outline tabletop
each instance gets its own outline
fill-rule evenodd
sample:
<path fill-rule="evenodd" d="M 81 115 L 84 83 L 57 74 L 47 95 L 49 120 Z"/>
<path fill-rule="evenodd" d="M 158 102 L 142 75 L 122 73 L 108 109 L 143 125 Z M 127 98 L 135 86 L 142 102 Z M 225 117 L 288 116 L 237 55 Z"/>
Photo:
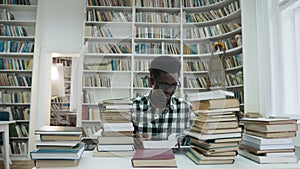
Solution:
<path fill-rule="evenodd" d="M 184 153 L 175 153 L 176 158 L 177 166 L 178 169 L 200 169 L 198 168 L 205 169 L 300 169 L 300 163 L 280 164 L 259 164 L 255 162 L 238 155 L 235 160 L 236 161 L 232 164 L 214 165 L 200 165 L 202 166 L 197 165 L 184 155 Z M 93 157 L 92 155 L 92 151 L 85 151 L 77 167 L 70 168 L 56 168 L 59 169 L 84 169 L 82 168 L 91 169 L 107 168 L 114 169 L 132 169 L 131 161 L 131 157 Z M 36 169 L 35 167 L 31 169 Z"/>

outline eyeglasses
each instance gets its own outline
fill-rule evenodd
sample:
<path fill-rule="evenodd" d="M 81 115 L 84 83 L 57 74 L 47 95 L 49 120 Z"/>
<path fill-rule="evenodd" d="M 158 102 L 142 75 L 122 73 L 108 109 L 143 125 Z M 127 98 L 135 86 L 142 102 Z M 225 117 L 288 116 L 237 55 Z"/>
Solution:
<path fill-rule="evenodd" d="M 175 83 L 173 84 L 161 83 L 157 81 L 156 82 L 157 87 L 163 91 L 169 91 L 167 90 L 175 91 L 177 88 L 178 87 L 180 86 L 180 82 Z"/>

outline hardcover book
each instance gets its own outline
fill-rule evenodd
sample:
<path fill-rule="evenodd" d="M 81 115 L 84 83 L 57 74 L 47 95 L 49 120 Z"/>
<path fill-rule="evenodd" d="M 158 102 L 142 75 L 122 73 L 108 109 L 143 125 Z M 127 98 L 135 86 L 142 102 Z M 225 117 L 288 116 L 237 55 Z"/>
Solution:
<path fill-rule="evenodd" d="M 75 160 L 62 160 L 64 159 L 58 160 L 52 159 L 50 160 L 35 160 L 34 162 L 36 167 L 39 168 L 49 168 L 66 167 L 74 167 L 78 166 L 80 160 L 79 159 Z"/>
<path fill-rule="evenodd" d="M 297 120 L 295 119 L 276 119 L 260 118 L 244 118 L 240 120 L 242 121 L 241 122 L 246 124 L 247 123 L 263 124 L 267 125 L 274 124 L 288 124 L 297 123 Z"/>
<path fill-rule="evenodd" d="M 77 147 L 73 149 L 37 149 L 31 152 L 30 153 L 30 158 L 33 160 L 50 159 L 57 159 L 55 160 L 62 159 L 66 159 L 73 160 L 80 159 L 83 153 L 85 148 L 84 143 L 79 143 L 81 144 Z"/>
<path fill-rule="evenodd" d="M 95 157 L 132 157 L 134 155 L 135 151 L 129 150 L 131 151 L 98 151 L 96 147 L 92 153 L 92 156 Z"/>
<path fill-rule="evenodd" d="M 246 145 L 250 147 L 253 147 L 254 149 L 261 150 L 265 150 L 280 149 L 292 149 L 296 148 L 294 146 L 294 144 L 268 144 L 266 145 L 253 143 L 245 140 L 243 140 L 241 144 Z"/>
<path fill-rule="evenodd" d="M 297 129 L 297 125 L 296 123 L 286 124 L 265 124 L 249 123 L 245 123 L 244 127 L 246 128 L 244 129 L 249 129 L 254 131 L 263 132 L 281 132 L 292 131 L 296 131 Z"/>
<path fill-rule="evenodd" d="M 218 134 L 233 133 L 241 132 L 242 131 L 241 128 L 233 128 L 217 129 L 203 129 L 196 126 L 192 126 L 191 129 L 191 131 L 199 132 L 203 134 Z"/>
<path fill-rule="evenodd" d="M 233 112 L 240 111 L 240 108 L 238 107 L 233 107 L 231 108 L 216 109 L 204 110 L 195 110 L 193 111 L 197 113 L 200 114 L 198 113 L 209 114 L 223 114 L 225 112 Z"/>
<path fill-rule="evenodd" d="M 205 100 L 216 99 L 227 98 L 225 97 L 229 96 L 233 97 L 234 95 L 234 93 L 229 91 L 219 90 L 212 90 L 214 91 L 209 91 L 193 93 L 189 93 L 188 96 L 188 100 L 192 102 L 195 101 Z"/>
<path fill-rule="evenodd" d="M 276 138 L 270 139 L 259 137 L 253 135 L 249 135 L 244 133 L 242 137 L 243 140 L 251 142 L 257 144 L 265 145 L 272 144 L 292 144 L 294 143 L 293 138 Z"/>
<path fill-rule="evenodd" d="M 237 99 L 233 98 L 227 98 L 223 99 L 218 99 L 206 100 L 196 101 L 192 102 L 192 110 L 201 110 L 218 109 L 222 109 L 226 108 L 239 107 L 239 101 Z"/>
<path fill-rule="evenodd" d="M 40 134 L 40 139 L 43 141 L 80 141 L 82 137 L 81 133 L 80 135 L 66 135 L 58 134 L 60 135 L 52 134 Z"/>
<path fill-rule="evenodd" d="M 240 145 L 240 149 L 245 149 L 253 154 L 259 154 L 272 153 L 276 153 L 291 152 L 295 152 L 295 149 L 279 149 L 263 150 L 259 150 L 249 146 L 245 145 L 241 143 Z"/>
<path fill-rule="evenodd" d="M 241 138 L 241 134 L 240 132 L 236 133 L 230 133 L 214 134 L 202 134 L 198 132 L 188 131 L 190 130 L 184 130 L 184 132 L 183 133 L 189 136 L 196 138 L 200 140 L 210 140 L 214 139 L 231 138 Z"/>
<path fill-rule="evenodd" d="M 42 126 L 42 127 L 36 130 L 35 129 L 35 134 L 43 134 L 47 135 L 45 134 L 51 135 L 49 134 L 54 135 L 81 135 L 82 133 L 82 129 L 81 127 L 77 127 L 61 126 Z"/>
<path fill-rule="evenodd" d="M 190 140 L 191 138 L 191 144 L 197 145 L 201 144 L 202 147 L 206 149 L 216 148 L 227 147 L 238 146 L 238 142 L 237 141 L 235 142 L 229 142 L 219 143 L 215 143 L 212 141 L 204 141 L 196 139 L 191 137 Z"/>
<path fill-rule="evenodd" d="M 199 157 L 194 154 L 190 152 L 187 152 L 186 155 L 189 159 L 191 159 L 194 163 L 198 165 L 203 164 L 232 164 L 234 161 L 234 159 L 220 159 L 206 160 L 199 159 L 201 158 Z"/>
<path fill-rule="evenodd" d="M 221 147 L 216 148 L 212 148 L 206 149 L 202 147 L 199 146 L 199 144 L 197 145 L 191 145 L 192 148 L 204 154 L 211 154 L 225 152 L 231 152 L 236 151 L 238 150 L 238 146 Z"/>
<path fill-rule="evenodd" d="M 272 157 L 263 155 L 257 155 L 253 154 L 248 151 L 244 149 L 240 149 L 239 152 L 239 154 L 258 163 L 274 164 L 277 163 L 296 163 L 297 161 L 297 157 L 295 155 L 289 156 Z"/>
<path fill-rule="evenodd" d="M 245 132 L 247 134 L 256 136 L 266 138 L 285 138 L 294 137 L 296 136 L 296 132 L 295 131 L 289 132 L 260 132 L 249 130 L 246 129 Z"/>
<path fill-rule="evenodd" d="M 70 149 L 76 147 L 78 145 L 79 141 L 36 141 L 36 147 L 39 149 Z"/>
<path fill-rule="evenodd" d="M 134 142 L 133 137 L 125 136 L 120 136 L 118 137 L 114 136 L 116 137 L 110 136 L 102 136 L 98 137 L 98 140 L 99 144 L 103 144 L 101 145 L 108 144 L 134 144 Z"/>
<path fill-rule="evenodd" d="M 223 129 L 234 128 L 238 128 L 239 125 L 237 121 L 232 121 L 218 122 L 214 121 L 216 122 L 207 122 L 199 121 L 195 120 L 192 125 L 202 129 Z"/>
<path fill-rule="evenodd" d="M 134 167 L 155 167 L 159 168 L 164 167 L 177 167 L 176 161 L 172 149 L 137 149 L 134 155 L 131 160 L 133 168 Z"/>
<path fill-rule="evenodd" d="M 98 146 L 97 144 L 98 151 L 134 151 L 134 147 L 133 145 L 121 144 L 117 145 L 119 144 L 114 144 L 108 145 L 110 144 L 105 144 L 103 145 L 99 144 Z"/>

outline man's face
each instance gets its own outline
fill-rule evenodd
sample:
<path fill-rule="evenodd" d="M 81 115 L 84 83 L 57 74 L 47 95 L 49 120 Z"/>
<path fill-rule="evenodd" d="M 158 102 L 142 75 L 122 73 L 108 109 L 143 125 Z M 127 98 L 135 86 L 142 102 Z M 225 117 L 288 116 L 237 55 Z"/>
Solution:
<path fill-rule="evenodd" d="M 160 73 L 160 76 L 159 76 L 154 79 L 153 80 L 153 87 L 155 94 L 162 102 L 166 102 L 170 100 L 171 97 L 175 92 L 179 84 L 178 85 L 179 78 L 177 73 L 170 73 L 172 74 L 164 73 Z"/>

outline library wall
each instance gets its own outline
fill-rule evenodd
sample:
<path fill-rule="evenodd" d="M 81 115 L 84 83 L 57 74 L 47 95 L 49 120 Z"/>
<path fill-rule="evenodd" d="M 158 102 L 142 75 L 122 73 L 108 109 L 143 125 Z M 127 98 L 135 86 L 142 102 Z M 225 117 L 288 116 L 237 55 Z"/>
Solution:
<path fill-rule="evenodd" d="M 257 22 L 256 21 L 256 5 L 255 1 L 246 1 L 242 0 L 241 2 L 243 26 L 246 29 L 243 29 L 243 41 L 244 67 L 244 101 L 245 103 L 244 112 L 259 112 L 259 82 L 258 61 L 259 57 L 257 53 L 257 40 L 256 35 L 257 37 L 256 26 Z"/>

